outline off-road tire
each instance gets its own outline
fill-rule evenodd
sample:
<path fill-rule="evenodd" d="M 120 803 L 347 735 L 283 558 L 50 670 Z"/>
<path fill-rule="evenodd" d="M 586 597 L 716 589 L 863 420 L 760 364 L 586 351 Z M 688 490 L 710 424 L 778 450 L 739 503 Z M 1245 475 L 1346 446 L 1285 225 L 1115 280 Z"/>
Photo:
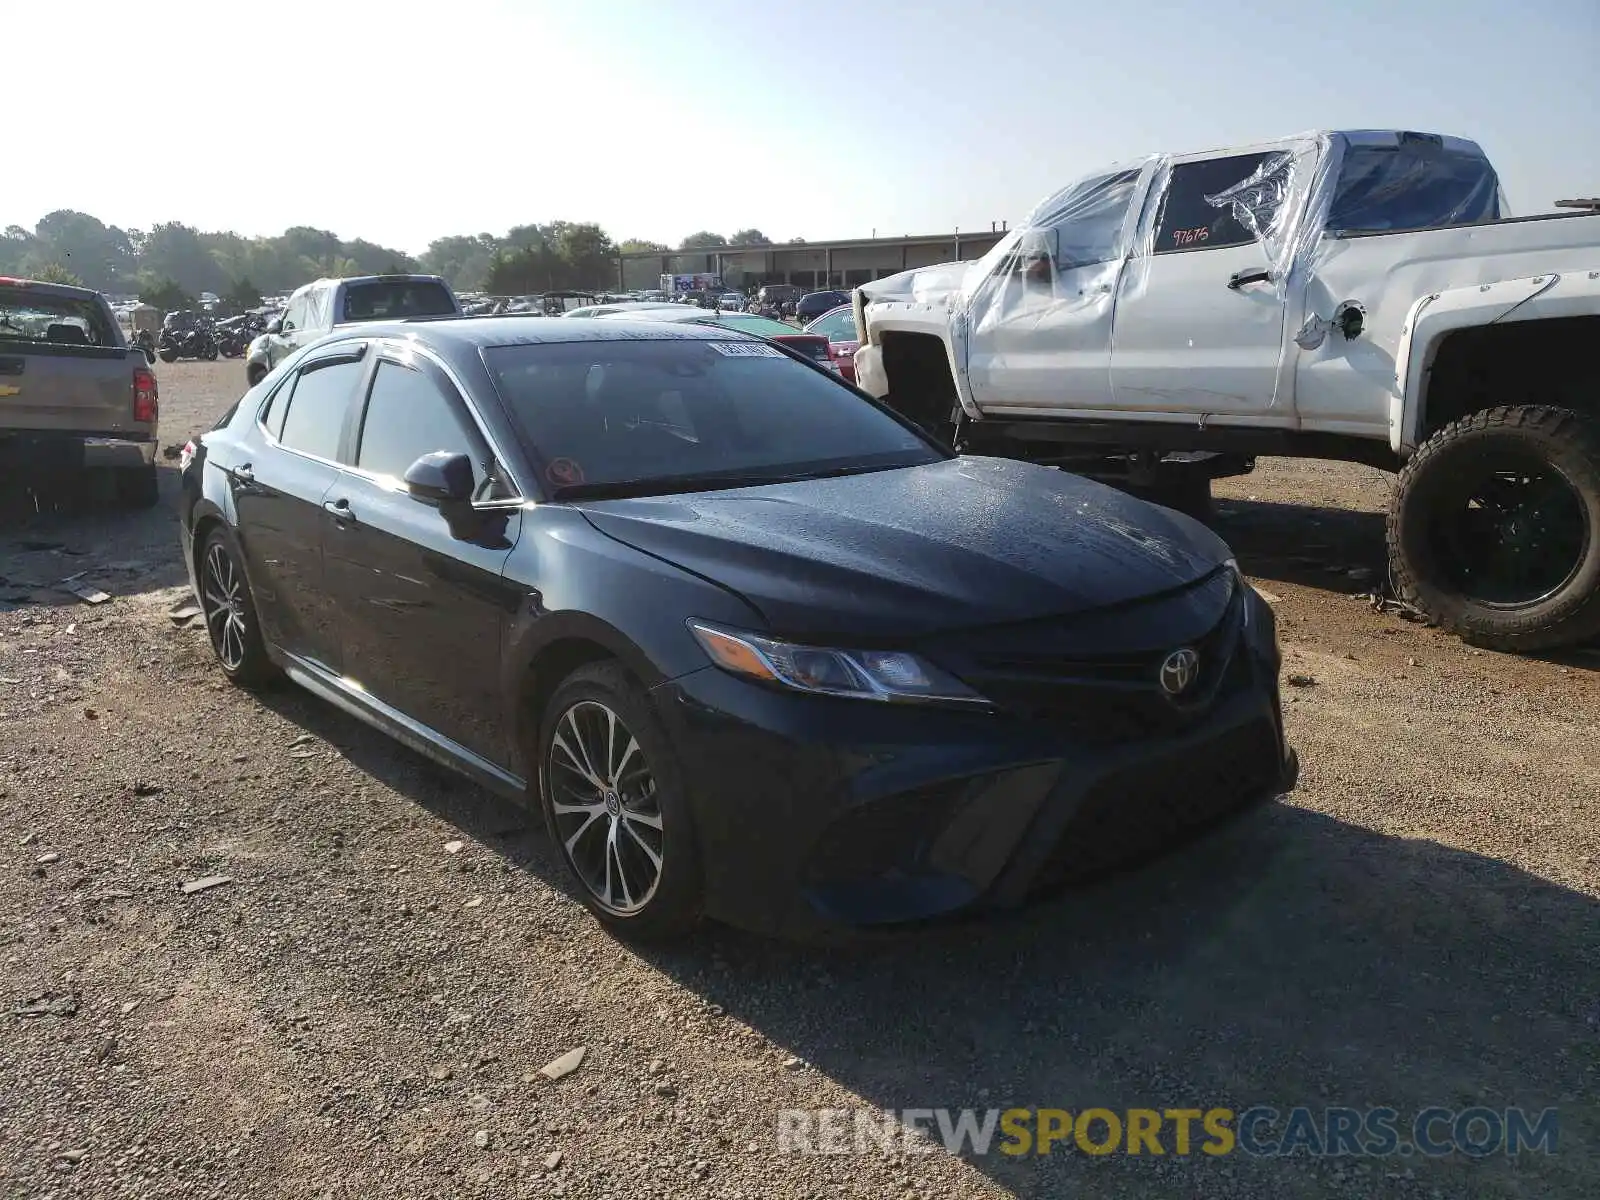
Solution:
<path fill-rule="evenodd" d="M 116 497 L 118 506 L 129 509 L 148 509 L 156 506 L 160 500 L 158 468 L 153 463 L 137 467 L 117 468 L 114 473 Z"/>
<path fill-rule="evenodd" d="M 1531 652 L 1581 642 L 1600 634 L 1600 422 L 1572 411 L 1548 406 L 1500 406 L 1472 413 L 1430 436 L 1401 471 L 1387 520 L 1387 544 L 1391 577 L 1397 596 L 1421 612 L 1431 622 L 1476 646 L 1513 652 Z M 1454 474 L 1486 452 L 1509 443 L 1561 475 L 1578 495 L 1586 518 L 1586 539 L 1575 571 L 1551 594 L 1522 606 L 1504 607 L 1485 604 L 1463 595 L 1446 579 L 1430 543 L 1433 510 Z"/>
<path fill-rule="evenodd" d="M 619 662 L 602 660 L 579 667 L 558 686 L 541 715 L 537 746 L 533 748 L 538 803 L 554 848 L 584 905 L 612 932 L 627 939 L 660 940 L 684 936 L 701 923 L 703 884 L 697 840 L 683 775 L 675 747 L 642 688 Z M 662 822 L 662 868 L 654 893 L 640 910 L 624 915 L 606 908 L 593 893 L 566 852 L 557 825 L 548 762 L 551 744 L 562 718 L 572 706 L 585 702 L 597 703 L 614 712 L 633 737 L 653 779 Z"/>

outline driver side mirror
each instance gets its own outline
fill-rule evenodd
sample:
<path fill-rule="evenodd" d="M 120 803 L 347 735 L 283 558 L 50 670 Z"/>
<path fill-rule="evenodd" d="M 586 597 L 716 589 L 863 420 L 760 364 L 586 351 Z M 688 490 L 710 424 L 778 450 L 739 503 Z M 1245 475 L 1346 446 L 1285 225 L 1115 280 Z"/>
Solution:
<path fill-rule="evenodd" d="M 282 318 L 277 318 L 267 324 L 265 331 L 270 334 L 277 335 L 282 333 L 284 328 L 284 323 Z"/>
<path fill-rule="evenodd" d="M 419 457 L 405 473 L 404 481 L 411 496 L 416 499 L 440 505 L 461 505 L 470 503 L 474 488 L 473 465 L 469 455 L 457 452 L 437 451 Z"/>

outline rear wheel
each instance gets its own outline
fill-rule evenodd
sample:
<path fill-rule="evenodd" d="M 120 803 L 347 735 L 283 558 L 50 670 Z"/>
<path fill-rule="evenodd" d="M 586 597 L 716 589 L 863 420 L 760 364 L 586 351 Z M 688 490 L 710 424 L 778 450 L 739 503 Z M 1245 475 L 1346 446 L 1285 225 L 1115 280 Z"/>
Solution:
<path fill-rule="evenodd" d="M 540 801 L 550 833 L 587 906 L 607 927 L 625 936 L 656 938 L 684 934 L 698 923 L 702 904 L 698 851 L 676 754 L 642 689 L 618 663 L 604 661 L 579 668 L 560 685 L 544 712 L 540 735 L 539 772 Z"/>
<path fill-rule="evenodd" d="M 160 348 L 157 352 L 158 356 L 162 362 L 171 363 L 177 359 L 178 355 L 177 350 L 170 348 Z"/>
<path fill-rule="evenodd" d="M 255 607 L 236 542 L 220 525 L 213 525 L 202 541 L 198 562 L 199 599 L 208 635 L 219 664 L 230 679 L 241 685 L 257 684 L 271 678 L 275 670 L 265 651 Z"/>
<path fill-rule="evenodd" d="M 1483 410 L 1455 422 L 1431 437 L 1403 469 L 1388 519 L 1389 559 L 1397 593 L 1434 622 L 1474 644 L 1510 651 L 1534 651 L 1582 641 L 1600 632 L 1600 424 L 1571 411 L 1543 406 L 1511 406 Z"/>

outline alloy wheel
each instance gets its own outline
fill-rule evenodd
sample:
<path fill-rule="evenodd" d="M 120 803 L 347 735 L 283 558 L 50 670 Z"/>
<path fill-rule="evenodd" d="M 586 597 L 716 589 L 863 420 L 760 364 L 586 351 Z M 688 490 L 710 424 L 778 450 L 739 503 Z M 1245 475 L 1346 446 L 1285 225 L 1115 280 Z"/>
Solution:
<path fill-rule="evenodd" d="M 213 541 L 207 549 L 202 589 L 202 606 L 207 627 L 217 658 L 229 672 L 238 672 L 245 662 L 246 650 L 245 598 L 243 581 L 226 547 L 219 541 Z"/>
<path fill-rule="evenodd" d="M 546 771 L 555 828 L 567 859 L 588 891 L 605 909 L 623 916 L 639 912 L 651 901 L 661 880 L 664 850 L 663 818 L 655 779 L 636 739 L 615 711 L 596 701 L 583 700 L 570 706 L 557 721 L 547 752 Z"/>

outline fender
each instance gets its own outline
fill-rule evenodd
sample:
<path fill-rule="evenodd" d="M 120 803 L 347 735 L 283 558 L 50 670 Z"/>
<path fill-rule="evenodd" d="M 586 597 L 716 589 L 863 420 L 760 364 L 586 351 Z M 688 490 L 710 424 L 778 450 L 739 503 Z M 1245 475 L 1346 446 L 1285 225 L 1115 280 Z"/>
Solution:
<path fill-rule="evenodd" d="M 889 384 L 883 364 L 881 334 L 903 332 L 934 336 L 943 346 L 960 407 L 971 420 L 983 419 L 972 396 L 966 366 L 967 315 L 964 310 L 939 304 L 895 301 L 873 301 L 869 299 L 861 320 L 865 325 L 865 337 L 855 356 L 858 386 L 880 400 L 888 394 Z"/>
<path fill-rule="evenodd" d="M 1434 292 L 1418 299 L 1408 311 L 1395 361 L 1395 386 L 1390 405 L 1390 445 L 1397 454 L 1407 455 L 1417 447 L 1426 403 L 1427 381 L 1443 339 L 1451 332 L 1493 324 L 1600 314 L 1600 270 L 1577 270 L 1537 275 Z"/>

